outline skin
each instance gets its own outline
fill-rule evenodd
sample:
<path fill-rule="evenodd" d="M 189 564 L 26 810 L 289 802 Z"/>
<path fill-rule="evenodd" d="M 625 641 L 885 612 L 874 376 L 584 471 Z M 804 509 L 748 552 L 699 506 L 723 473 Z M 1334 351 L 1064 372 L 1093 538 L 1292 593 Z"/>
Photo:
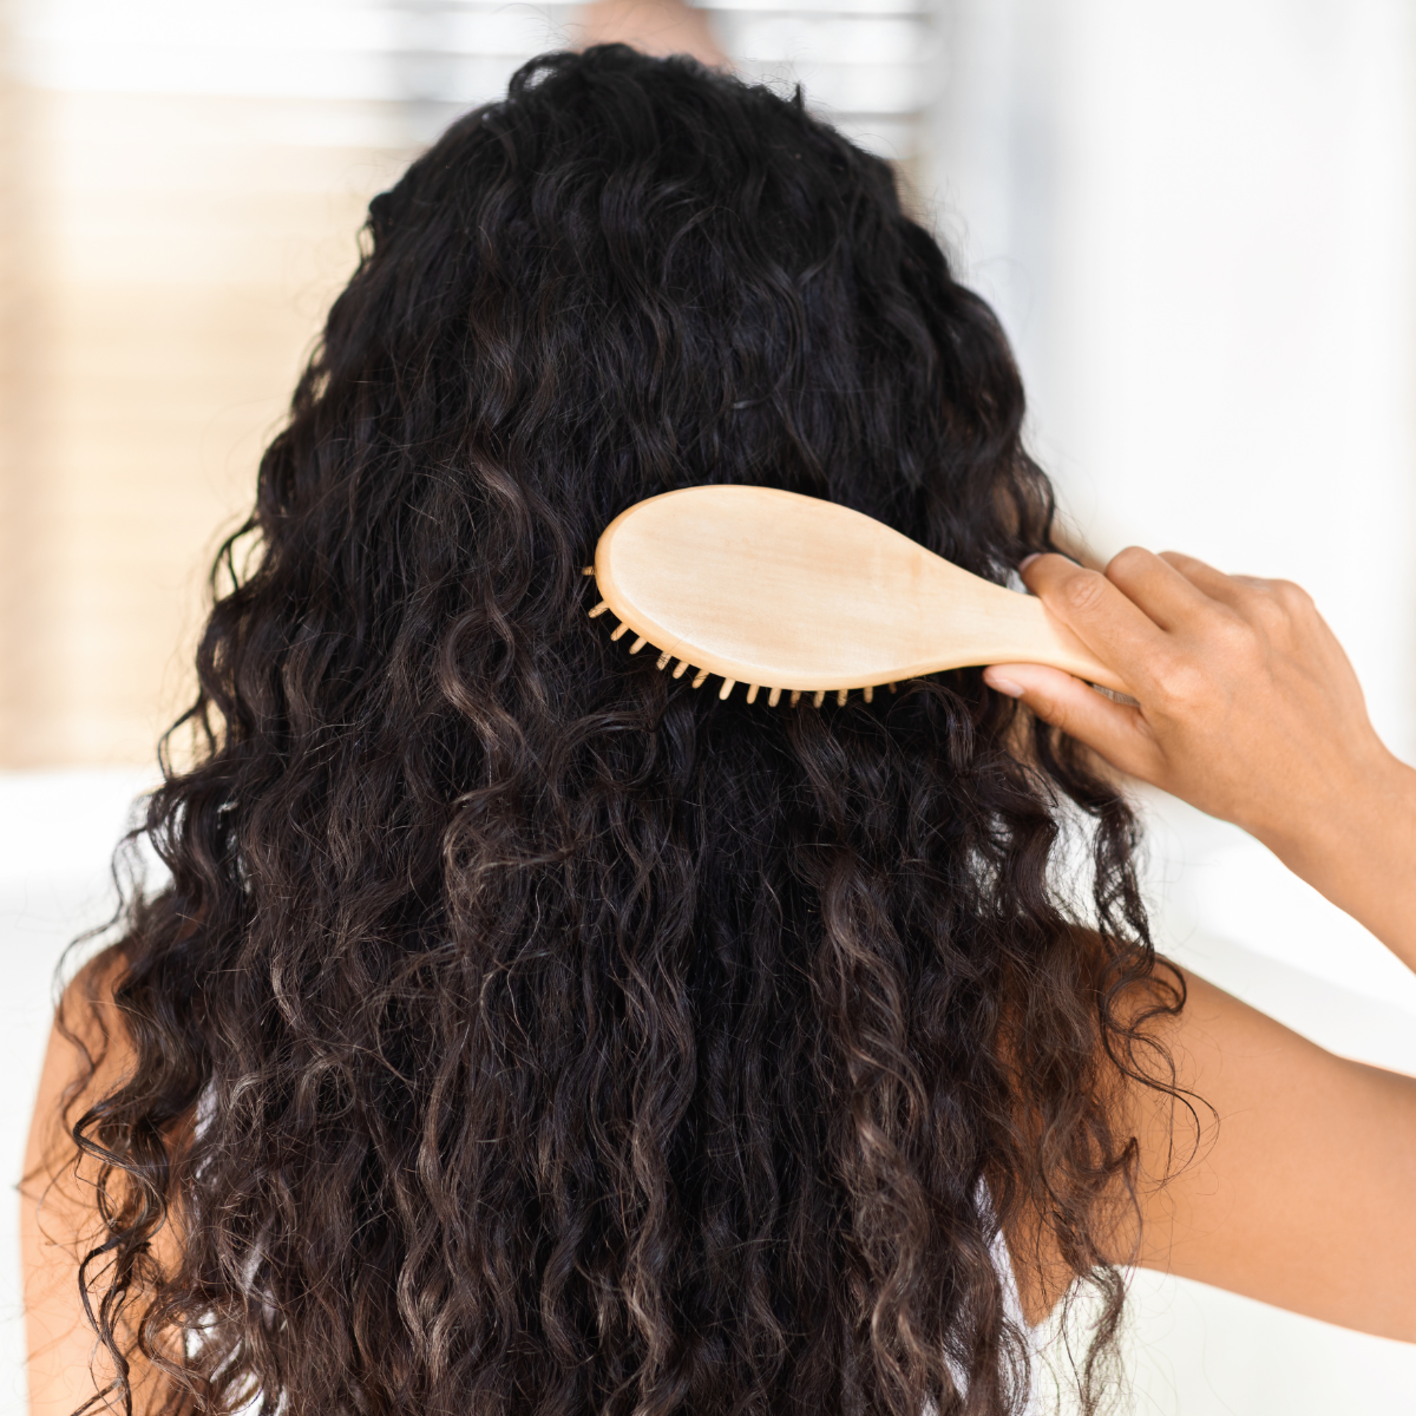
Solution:
<path fill-rule="evenodd" d="M 595 0 L 577 12 L 571 26 L 581 47 L 609 43 L 626 43 L 643 53 L 661 57 L 687 53 L 709 67 L 728 67 L 728 61 L 714 35 L 708 18 L 703 11 L 691 8 L 679 0 Z"/>
<path fill-rule="evenodd" d="M 1360 687 L 1341 647 L 1304 592 L 1285 582 L 1226 576 L 1190 557 L 1129 549 L 1099 572 L 1054 555 L 1033 558 L 1022 569 L 1027 586 L 1130 684 L 1137 705 L 1118 704 L 1064 673 L 1034 665 L 998 665 L 986 671 L 987 681 L 1079 739 L 1115 768 L 1243 827 L 1416 969 L 1416 773 L 1387 751 L 1370 724 Z M 1416 1079 L 1335 1056 L 1189 973 L 1189 1000 L 1181 1015 L 1156 1030 L 1176 1062 L 1178 1084 L 1204 1100 L 1197 1119 L 1147 1090 L 1121 1094 L 1118 1118 L 1140 1143 L 1139 1211 L 1116 1223 L 1109 1258 L 1173 1272 L 1343 1326 L 1416 1343 Z M 62 1175 L 38 1210 L 37 1200 L 64 1142 L 56 1120 L 79 1063 L 73 1043 L 52 1036 L 31 1134 L 23 1223 L 33 1416 L 65 1416 L 91 1396 L 92 1338 L 74 1290 L 74 1257 L 95 1225 L 84 1171 Z M 1037 1230 L 1024 1222 L 1008 1236 L 1017 1264 L 1026 1317 L 1040 1322 L 1066 1283 Z M 96 1093 L 119 1076 L 127 1060 L 110 1006 L 113 1043 L 90 1089 Z M 101 966 L 74 985 L 105 999 L 107 978 Z M 153 1373 L 134 1371 L 139 1390 L 156 1391 Z"/>
<path fill-rule="evenodd" d="M 122 964 L 115 952 L 97 958 L 66 990 L 64 1013 L 99 1065 L 84 1086 L 76 1081 L 88 1072 L 83 1054 L 56 1026 L 51 1030 L 26 1152 L 24 1178 L 20 1184 L 22 1265 L 29 1360 L 27 1370 L 31 1416 L 69 1416 L 115 1376 L 106 1352 L 99 1351 L 77 1291 L 76 1274 L 80 1260 L 94 1245 L 100 1228 L 92 1197 L 98 1166 L 87 1157 L 76 1165 L 62 1116 L 66 1100 L 73 1096 L 71 1116 L 78 1117 L 94 1101 L 119 1083 L 133 1056 L 111 996 L 111 984 Z M 130 1371 L 135 1412 L 157 1405 L 163 1378 L 147 1364 L 138 1360 Z M 177 1255 L 176 1238 L 168 1227 L 155 1236 L 153 1254 L 158 1263 L 169 1264 Z M 91 1410 L 123 1410 L 120 1400 Z M 98 1023 L 94 1024 L 89 1003 L 97 1003 Z"/>

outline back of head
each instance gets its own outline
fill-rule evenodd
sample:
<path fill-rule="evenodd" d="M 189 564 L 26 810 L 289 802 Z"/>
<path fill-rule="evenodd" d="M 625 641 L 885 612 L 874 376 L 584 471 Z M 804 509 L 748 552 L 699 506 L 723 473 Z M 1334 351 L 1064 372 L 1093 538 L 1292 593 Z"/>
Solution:
<path fill-rule="evenodd" d="M 900 205 L 891 170 L 782 97 L 697 67 L 609 47 L 528 64 L 504 101 L 464 117 L 371 210 L 372 242 L 263 462 L 254 517 L 221 564 L 224 581 L 201 648 L 201 759 L 154 797 L 149 825 L 174 878 L 169 890 L 133 905 L 122 1003 L 139 1053 L 135 1076 L 83 1123 L 120 1161 L 110 1180 L 118 1273 L 170 1210 L 189 1217 L 179 1266 L 115 1294 L 103 1322 L 120 1347 L 123 1311 L 187 1336 L 182 1380 L 223 1411 L 254 1389 L 283 1412 L 897 1412 L 1002 1411 L 1023 1374 L 989 1248 L 999 1217 L 1030 1207 L 1076 1273 L 1097 1265 L 1097 1197 L 1122 1162 L 1108 1126 L 1096 1059 L 1125 1032 L 1107 1001 L 1151 964 L 1129 864 L 1129 817 L 1115 795 L 967 669 L 818 711 L 719 701 L 609 643 L 581 573 L 605 524 L 637 499 L 707 481 L 762 483 L 845 502 L 991 579 L 1049 541 L 1050 493 L 1019 445 L 1022 390 L 998 325 Z M 1095 934 L 1086 933 L 1051 877 L 1063 794 L 1095 815 Z M 169 1122 L 199 1117 L 179 1149 Z"/>

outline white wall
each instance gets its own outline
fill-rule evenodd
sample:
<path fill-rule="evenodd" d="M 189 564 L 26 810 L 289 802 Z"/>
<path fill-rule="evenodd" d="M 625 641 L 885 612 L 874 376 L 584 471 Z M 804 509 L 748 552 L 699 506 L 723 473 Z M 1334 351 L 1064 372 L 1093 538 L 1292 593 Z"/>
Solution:
<path fill-rule="evenodd" d="M 1416 213 L 1416 9 L 1404 0 L 1198 0 L 1166 4 L 1118 0 L 942 0 L 947 67 L 924 192 L 976 285 L 995 301 L 1016 343 L 1032 399 L 1031 445 L 1057 481 L 1067 515 L 1093 550 L 1107 556 L 1129 543 L 1188 550 L 1227 570 L 1286 576 L 1308 587 L 1352 654 L 1379 727 L 1396 751 L 1416 760 Z M 1184 963 L 1335 1050 L 1416 1073 L 1416 976 L 1240 832 L 1151 794 L 1154 899 L 1161 942 Z M 1191 1284 L 1138 1274 L 1131 1351 L 1137 1411 L 1250 1416 L 1414 1409 L 1416 1348 L 1363 1337 Z"/>
<path fill-rule="evenodd" d="M 1416 510 L 1412 471 L 1416 347 L 1416 11 L 1404 0 L 1208 0 L 1162 5 L 1119 0 L 960 0 L 946 13 L 947 89 L 928 192 L 980 288 L 996 301 L 1018 345 L 1033 402 L 1032 443 L 1059 481 L 1069 514 L 1103 554 L 1136 539 L 1160 547 L 1178 544 L 1227 568 L 1299 578 L 1315 593 L 1357 662 L 1379 723 L 1401 751 L 1416 751 L 1416 560 L 1409 554 Z"/>

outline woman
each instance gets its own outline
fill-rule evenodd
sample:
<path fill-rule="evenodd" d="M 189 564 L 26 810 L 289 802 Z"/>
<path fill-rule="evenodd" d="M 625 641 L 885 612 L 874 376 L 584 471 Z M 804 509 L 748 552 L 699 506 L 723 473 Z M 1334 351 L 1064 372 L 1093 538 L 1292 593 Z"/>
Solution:
<path fill-rule="evenodd" d="M 1019 445 L 1023 393 L 997 322 L 900 207 L 889 170 L 787 101 L 692 65 L 609 46 L 528 65 L 504 102 L 465 117 L 370 210 L 371 244 L 262 464 L 253 518 L 223 553 L 199 661 L 198 758 L 152 797 L 147 829 L 173 880 L 129 904 L 124 935 L 68 989 L 36 1110 L 27 1219 L 35 1413 L 70 1412 L 95 1395 L 135 1410 L 313 1412 L 1008 1412 L 1028 1400 L 1028 1327 L 1086 1285 L 1098 1295 L 1078 1384 L 1089 1407 L 1104 1398 L 1126 1263 L 1156 1264 L 1336 1322 L 1416 1341 L 1416 1081 L 1336 1059 L 1153 954 L 1132 866 L 1134 822 L 1104 762 L 1245 825 L 1415 965 L 1416 779 L 1378 743 L 1343 654 L 1301 592 L 1131 550 L 1098 575 L 1053 553 L 1049 486 Z M 847 502 L 997 581 L 1014 570 L 1136 689 L 1134 708 L 1035 665 L 959 671 L 817 711 L 718 701 L 628 655 L 589 619 L 582 566 L 615 513 L 666 488 L 723 480 L 765 483 Z M 1084 825 L 1094 868 L 1084 903 L 1058 881 L 1062 835 Z"/>

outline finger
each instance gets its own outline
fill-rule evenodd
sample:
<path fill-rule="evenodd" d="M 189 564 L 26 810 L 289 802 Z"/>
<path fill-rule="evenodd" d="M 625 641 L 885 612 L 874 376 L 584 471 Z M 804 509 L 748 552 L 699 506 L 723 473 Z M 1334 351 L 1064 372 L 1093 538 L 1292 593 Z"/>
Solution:
<path fill-rule="evenodd" d="M 1177 552 L 1165 552 L 1163 558 L 1214 601 L 1221 604 L 1247 622 L 1263 624 L 1272 630 L 1285 623 L 1305 618 L 1305 611 L 1312 608 L 1311 600 L 1302 589 L 1288 582 L 1245 575 L 1227 575 L 1196 559 Z"/>
<path fill-rule="evenodd" d="M 1202 560 L 1181 552 L 1165 551 L 1159 556 L 1199 590 L 1210 598 L 1233 607 L 1243 593 L 1238 578 L 1223 573 Z"/>
<path fill-rule="evenodd" d="M 1074 632 L 1103 663 L 1110 665 L 1135 692 L 1154 683 L 1151 666 L 1159 660 L 1167 647 L 1164 631 L 1116 585 L 1103 575 L 1084 568 L 1057 554 L 1033 556 L 1020 569 L 1026 586 L 1043 601 L 1048 611 Z"/>
<path fill-rule="evenodd" d="M 1140 547 L 1133 546 L 1120 551 L 1107 565 L 1104 575 L 1115 585 L 1152 620 L 1168 633 L 1213 605 L 1210 598 L 1200 587 L 1164 558 Z"/>
<path fill-rule="evenodd" d="M 994 690 L 1019 699 L 1040 717 L 1086 745 L 1124 773 L 1158 784 L 1161 761 L 1155 741 L 1138 709 L 1107 698 L 1078 679 L 1058 669 L 1032 664 L 1003 664 L 986 667 L 983 678 Z"/>

